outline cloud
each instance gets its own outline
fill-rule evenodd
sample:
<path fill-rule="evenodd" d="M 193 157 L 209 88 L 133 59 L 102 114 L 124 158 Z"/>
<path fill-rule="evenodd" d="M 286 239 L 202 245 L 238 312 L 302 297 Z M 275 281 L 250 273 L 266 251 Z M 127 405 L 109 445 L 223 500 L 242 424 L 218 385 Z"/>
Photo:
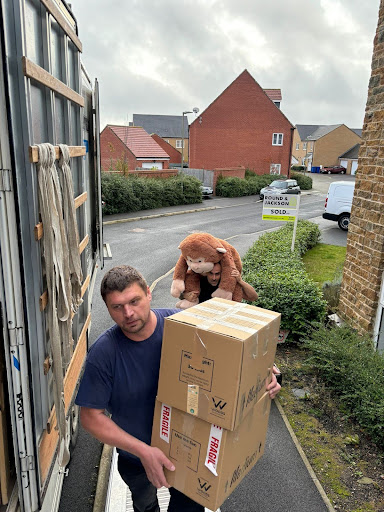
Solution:
<path fill-rule="evenodd" d="M 88 0 L 73 0 L 72 8 L 79 24 L 79 36 L 83 43 L 83 60 L 89 73 L 100 80 L 100 100 L 103 125 L 107 123 L 126 123 L 133 113 L 177 114 L 196 106 L 203 110 L 246 68 L 263 88 L 281 88 L 283 96 L 282 109 L 292 123 L 325 124 L 344 123 L 352 127 L 362 127 L 371 65 L 373 43 L 378 17 L 379 0 L 364 3 L 357 0 L 277 0 L 270 2 L 259 0 L 134 0 L 128 2 L 121 0 L 94 0 L 91 5 Z"/>

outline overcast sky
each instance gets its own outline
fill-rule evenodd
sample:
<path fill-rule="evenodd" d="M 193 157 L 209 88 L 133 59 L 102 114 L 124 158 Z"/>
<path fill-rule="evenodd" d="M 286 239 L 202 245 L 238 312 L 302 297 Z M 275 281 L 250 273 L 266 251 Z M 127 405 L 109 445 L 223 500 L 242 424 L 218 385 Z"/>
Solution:
<path fill-rule="evenodd" d="M 100 84 L 101 128 L 108 124 L 126 124 L 133 114 L 155 114 L 178 115 L 197 106 L 202 111 L 246 68 L 262 88 L 281 88 L 283 97 L 281 109 L 293 124 L 332 124 L 343 123 L 352 128 L 362 128 L 371 66 L 373 43 L 377 25 L 380 0 L 91 0 L 72 0 L 72 10 L 78 22 L 80 39 L 83 44 L 83 61 L 92 79 L 97 78 Z M 190 122 L 195 118 L 189 115 Z"/>

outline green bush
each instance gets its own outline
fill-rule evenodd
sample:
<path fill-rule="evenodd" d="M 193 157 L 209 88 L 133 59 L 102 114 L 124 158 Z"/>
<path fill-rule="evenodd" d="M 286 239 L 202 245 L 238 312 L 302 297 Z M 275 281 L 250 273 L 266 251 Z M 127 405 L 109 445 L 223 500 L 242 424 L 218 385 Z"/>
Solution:
<path fill-rule="evenodd" d="M 282 329 L 289 329 L 295 339 L 309 330 L 310 321 L 321 321 L 325 318 L 326 305 L 319 288 L 307 275 L 301 257 L 306 251 L 316 245 L 320 238 L 320 230 L 317 225 L 308 221 L 298 221 L 294 252 L 291 251 L 293 224 L 289 223 L 276 231 L 265 234 L 256 241 L 246 254 L 243 261 L 244 280 L 252 285 L 258 293 L 259 297 L 255 304 L 261 307 L 279 312 L 282 314 L 281 325 Z"/>
<path fill-rule="evenodd" d="M 197 178 L 191 176 L 181 175 L 174 177 L 164 179 L 160 178 L 146 178 L 134 176 L 130 176 L 126 177 L 118 174 L 103 172 L 101 181 L 103 201 L 105 201 L 104 214 L 114 214 L 184 204 L 202 203 L 202 196 L 200 187 L 201 183 Z"/>
<path fill-rule="evenodd" d="M 224 197 L 236 197 L 249 195 L 248 192 L 248 188 L 246 180 L 236 177 L 230 177 L 226 178 L 222 178 L 217 181 L 216 188 L 216 195 Z"/>
<path fill-rule="evenodd" d="M 305 171 L 306 169 L 306 167 L 301 165 L 293 165 L 292 167 L 291 165 L 291 170 L 296 171 Z"/>
<path fill-rule="evenodd" d="M 277 179 L 284 179 L 287 177 L 282 175 L 278 176 L 269 174 L 258 175 L 248 169 L 247 168 L 245 175 L 245 180 L 237 177 L 225 177 L 220 176 L 216 185 L 216 195 L 224 197 L 236 197 L 259 194 L 261 189 Z"/>
<path fill-rule="evenodd" d="M 313 182 L 312 177 L 301 174 L 295 173 L 291 173 L 291 178 L 296 180 L 301 190 L 308 190 L 312 189 Z"/>
<path fill-rule="evenodd" d="M 370 337 L 360 335 L 347 326 L 330 328 L 322 325 L 316 325 L 304 342 L 304 346 L 310 350 L 311 355 L 307 362 L 312 368 L 316 368 L 321 378 L 338 396 L 341 401 L 347 408 L 351 417 L 358 422 L 359 426 L 382 448 L 384 447 L 384 355 L 377 352 L 374 348 Z"/>

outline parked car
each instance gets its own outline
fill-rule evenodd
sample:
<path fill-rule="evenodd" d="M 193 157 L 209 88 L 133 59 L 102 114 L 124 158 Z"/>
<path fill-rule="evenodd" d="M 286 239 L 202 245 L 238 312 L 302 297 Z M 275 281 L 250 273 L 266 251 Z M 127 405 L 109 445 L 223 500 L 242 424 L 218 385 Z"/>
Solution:
<path fill-rule="evenodd" d="M 337 222 L 340 229 L 347 231 L 348 229 L 355 184 L 354 182 L 344 181 L 335 181 L 330 184 L 325 203 L 325 209 L 323 214 L 323 218 L 329 220 Z"/>
<path fill-rule="evenodd" d="M 346 172 L 346 168 L 342 166 L 327 166 L 319 170 L 321 171 L 319 172 L 324 173 L 331 174 L 336 173 L 345 174 Z"/>
<path fill-rule="evenodd" d="M 203 197 L 207 197 L 211 195 L 213 195 L 213 189 L 211 187 L 207 186 L 201 185 L 201 189 Z"/>
<path fill-rule="evenodd" d="M 296 180 L 292 179 L 286 179 L 284 180 L 276 180 L 266 187 L 262 188 L 260 191 L 260 199 L 263 200 L 265 194 L 300 194 L 300 188 Z"/>

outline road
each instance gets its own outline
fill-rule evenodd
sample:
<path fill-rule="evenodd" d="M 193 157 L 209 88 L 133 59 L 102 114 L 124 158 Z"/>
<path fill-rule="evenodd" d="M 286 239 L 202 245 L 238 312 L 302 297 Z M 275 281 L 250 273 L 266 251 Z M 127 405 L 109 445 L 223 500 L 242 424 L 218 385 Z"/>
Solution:
<path fill-rule="evenodd" d="M 153 288 L 152 307 L 173 307 L 176 301 L 169 293 L 172 277 L 172 269 L 180 254 L 178 244 L 189 234 L 195 231 L 208 232 L 219 238 L 228 240 L 238 251 L 241 257 L 258 237 L 267 231 L 278 228 L 282 223 L 271 221 L 261 221 L 262 202 L 255 196 L 229 199 L 221 198 L 207 200 L 196 208 L 215 208 L 193 213 L 151 218 L 124 223 L 111 224 L 104 227 L 104 240 L 110 244 L 113 259 L 105 262 L 104 269 L 99 273 L 95 286 L 92 320 L 89 340 L 90 344 L 107 328 L 111 325 L 111 320 L 99 295 L 99 288 L 102 275 L 111 267 L 121 264 L 129 264 L 139 269 Z M 78 443 L 73 453 L 69 468 L 69 475 L 65 479 L 59 512 L 74 510 L 78 512 L 92 512 L 92 493 L 97 472 L 97 466 L 101 451 L 101 445 L 80 428 Z M 332 175 L 316 175 L 314 182 L 315 191 L 301 195 L 300 212 L 299 219 L 315 219 L 320 225 L 325 243 L 334 243 L 338 245 L 346 245 L 346 234 L 339 229 L 335 223 L 321 219 L 324 206 L 325 195 L 330 182 L 342 178 Z M 135 214 L 152 215 L 152 210 Z"/>

